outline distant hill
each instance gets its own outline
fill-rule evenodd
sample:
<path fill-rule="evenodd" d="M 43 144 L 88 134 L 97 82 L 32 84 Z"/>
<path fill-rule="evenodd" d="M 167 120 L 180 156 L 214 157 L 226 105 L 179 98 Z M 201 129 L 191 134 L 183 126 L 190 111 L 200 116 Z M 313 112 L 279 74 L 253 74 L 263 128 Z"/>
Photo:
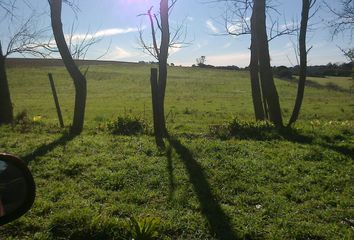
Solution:
<path fill-rule="evenodd" d="M 61 59 L 51 59 L 31 58 L 8 58 L 6 61 L 6 66 L 9 67 L 37 67 L 42 66 L 40 67 L 59 66 L 64 66 L 64 65 Z M 75 62 L 79 65 L 104 65 L 125 64 L 139 64 L 137 63 L 129 62 L 115 61 L 93 60 L 76 60 Z"/>

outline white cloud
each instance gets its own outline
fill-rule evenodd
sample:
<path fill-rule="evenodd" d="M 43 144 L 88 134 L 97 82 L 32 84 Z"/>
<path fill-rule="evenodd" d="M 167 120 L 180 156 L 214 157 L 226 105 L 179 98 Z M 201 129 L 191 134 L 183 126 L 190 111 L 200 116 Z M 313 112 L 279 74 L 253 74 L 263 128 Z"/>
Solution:
<path fill-rule="evenodd" d="M 115 50 L 111 51 L 106 57 L 105 55 L 105 59 L 114 60 L 119 60 L 128 58 L 136 56 L 135 55 L 135 54 L 125 49 L 119 47 L 115 47 Z"/>
<path fill-rule="evenodd" d="M 124 34 L 133 32 L 137 32 L 140 30 L 137 28 L 124 28 L 126 29 L 120 28 L 110 28 L 112 29 L 107 29 L 96 32 L 94 35 L 96 37 L 111 36 L 120 34 Z"/>
<path fill-rule="evenodd" d="M 171 55 L 176 53 L 180 51 L 182 48 L 183 47 L 182 44 L 174 44 L 174 46 L 172 47 L 170 47 L 169 52 Z"/>
<path fill-rule="evenodd" d="M 247 26 L 250 26 L 250 19 L 248 16 L 245 20 L 232 22 L 233 23 L 227 23 L 227 31 L 231 33 L 237 34 L 241 34 L 248 31 Z"/>
<path fill-rule="evenodd" d="M 219 30 L 214 24 L 211 20 L 207 20 L 206 23 L 207 28 L 212 32 L 215 34 L 220 32 L 219 31 Z"/>
<path fill-rule="evenodd" d="M 95 38 L 98 38 L 123 34 L 134 32 L 138 32 L 140 30 L 137 28 L 109 28 L 111 29 L 107 29 L 101 30 L 91 34 L 92 33 L 82 34 L 75 34 L 70 37 L 69 33 L 65 35 L 65 37 L 67 40 L 67 41 L 71 38 L 72 41 L 81 41 L 86 39 L 87 40 Z"/>

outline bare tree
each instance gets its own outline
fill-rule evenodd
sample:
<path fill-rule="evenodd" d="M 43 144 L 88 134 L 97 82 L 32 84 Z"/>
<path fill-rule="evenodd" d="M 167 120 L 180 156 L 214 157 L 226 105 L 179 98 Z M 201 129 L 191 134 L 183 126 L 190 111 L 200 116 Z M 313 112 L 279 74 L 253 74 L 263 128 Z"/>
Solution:
<path fill-rule="evenodd" d="M 151 43 L 145 40 L 143 29 L 139 31 L 139 42 L 141 46 L 143 51 L 146 52 L 157 60 L 159 61 L 159 57 L 162 39 L 162 19 L 161 10 L 162 12 L 161 5 L 162 1 L 160 1 L 159 13 L 153 13 L 153 5 L 147 12 L 138 16 L 147 16 L 148 18 L 151 30 L 151 39 L 152 39 Z M 167 22 L 169 27 L 168 31 L 169 35 L 169 39 L 168 48 L 181 48 L 189 44 L 185 41 L 186 37 L 186 32 L 184 28 L 184 24 L 183 23 L 175 28 L 171 31 L 167 18 Z M 167 0 L 168 9 L 167 14 L 168 19 L 175 5 L 178 0 Z M 158 39 L 160 36 L 160 46 L 158 40 Z"/>
<path fill-rule="evenodd" d="M 349 32 L 351 38 L 352 38 L 354 29 L 354 0 L 340 0 L 340 4 L 335 4 L 340 7 L 339 8 L 331 7 L 330 3 L 325 2 L 325 4 L 329 10 L 334 16 L 334 18 L 327 22 L 332 29 L 332 35 L 333 37 L 341 33 Z"/>
<path fill-rule="evenodd" d="M 178 27 L 171 35 L 169 21 L 169 15 L 177 1 L 178 0 L 160 0 L 159 14 L 153 14 L 152 7 L 148 10 L 146 14 L 142 14 L 148 17 L 151 29 L 152 44 L 147 44 L 144 39 L 142 31 L 140 31 L 140 42 L 144 50 L 154 57 L 158 60 L 158 80 L 156 86 L 156 105 L 154 115 L 154 127 L 157 144 L 163 146 L 162 137 L 167 136 L 167 132 L 165 120 L 164 109 L 165 92 L 167 81 L 167 62 L 169 54 L 169 48 L 174 47 L 181 47 L 183 34 L 183 27 Z M 154 86 L 152 78 L 152 88 Z M 159 41 L 158 43 L 158 37 L 160 37 Z M 152 70 L 152 77 L 154 75 Z"/>
<path fill-rule="evenodd" d="M 273 122 L 276 126 L 281 127 L 283 126 L 279 99 L 273 76 L 272 70 L 270 64 L 269 47 L 268 42 L 277 37 L 287 34 L 292 34 L 296 29 L 289 29 L 286 24 L 284 29 L 280 30 L 276 21 L 272 21 L 271 27 L 267 30 L 266 18 L 267 8 L 273 8 L 270 6 L 267 7 L 265 0 L 221 0 L 234 5 L 227 9 L 232 9 L 232 14 L 225 17 L 225 26 L 227 29 L 228 34 L 239 36 L 247 34 L 251 34 L 251 44 L 250 48 L 251 52 L 250 67 L 250 72 L 252 96 L 256 120 L 261 120 L 268 119 Z M 248 18 L 249 14 L 251 14 L 251 18 Z"/>
<path fill-rule="evenodd" d="M 290 26 L 285 23 L 282 28 L 279 28 L 279 20 L 273 21 L 271 14 L 267 14 L 271 10 L 278 12 L 274 6 L 269 5 L 270 1 L 260 0 L 218 0 L 218 2 L 225 2 L 228 6 L 224 19 L 226 29 L 228 34 L 237 36 L 251 34 L 251 47 L 250 72 L 252 96 L 256 120 L 270 119 L 277 127 L 282 127 L 283 123 L 278 93 L 274 81 L 270 62 L 268 42 L 282 35 L 291 35 L 296 33 L 300 29 L 294 25 Z M 306 35 L 308 27 L 308 20 L 318 11 L 318 7 L 310 17 L 309 12 L 314 5 L 317 0 L 303 0 L 302 18 L 301 18 L 299 42 L 300 66 L 300 74 L 298 86 L 298 91 L 292 116 L 289 122 L 289 126 L 297 120 L 301 107 L 304 94 L 307 64 L 307 55 L 309 50 L 306 49 Z M 267 28 L 266 16 L 272 19 L 267 23 L 271 26 Z"/>
<path fill-rule="evenodd" d="M 251 35 L 256 35 L 255 47 L 257 52 L 259 68 L 259 76 L 261 81 L 262 91 L 265 100 L 264 104 L 266 104 L 269 115 L 269 120 L 273 122 L 276 126 L 281 127 L 283 126 L 282 117 L 279 100 L 279 98 L 276 87 L 274 81 L 272 70 L 270 63 L 270 59 L 268 41 L 267 33 L 266 28 L 266 7 L 265 0 L 254 0 L 254 3 L 252 16 L 254 19 L 254 27 L 251 31 Z"/>
<path fill-rule="evenodd" d="M 295 123 L 298 118 L 303 100 L 305 87 L 307 67 L 307 57 L 309 49 L 307 49 L 306 44 L 306 37 L 309 19 L 311 18 L 310 14 L 310 10 L 315 4 L 317 0 L 302 0 L 302 7 L 301 22 L 299 38 L 299 45 L 300 65 L 299 80 L 298 85 L 298 89 L 294 108 L 288 124 L 290 126 Z"/>
<path fill-rule="evenodd" d="M 78 60 L 84 60 L 90 48 L 95 44 L 101 41 L 102 39 L 98 37 L 95 36 L 95 34 L 91 34 L 88 30 L 86 33 L 77 35 L 75 34 L 76 28 L 76 22 L 73 22 L 70 29 L 70 33 L 67 35 L 65 35 L 66 40 L 68 43 L 68 47 L 73 59 Z M 107 52 L 106 50 L 102 55 L 97 58 L 98 59 L 102 57 L 107 53 L 109 48 L 107 48 Z"/>
<path fill-rule="evenodd" d="M 1 0 L 0 3 L 0 9 L 4 15 L 13 15 L 13 11 L 15 7 L 15 0 Z"/>
<path fill-rule="evenodd" d="M 226 9 L 223 18 L 224 27 L 226 31 L 226 34 L 236 36 L 247 35 L 251 35 L 251 18 L 254 2 L 254 0 L 214 0 L 220 2 L 224 2 L 226 5 Z M 272 41 L 272 40 L 285 35 L 291 35 L 295 34 L 298 28 L 294 23 L 290 24 L 285 19 L 281 22 L 277 16 L 280 14 L 276 8 L 276 6 L 271 5 L 271 1 L 266 1 L 266 13 L 270 23 L 267 27 L 267 33 L 268 41 Z"/>
<path fill-rule="evenodd" d="M 352 47 L 353 48 L 344 49 L 338 46 L 338 47 L 343 54 L 346 59 L 352 63 L 354 63 L 354 48 Z"/>
<path fill-rule="evenodd" d="M 10 124 L 13 120 L 13 109 L 6 71 L 5 65 L 7 57 L 13 54 L 21 54 L 23 55 L 28 54 L 36 56 L 44 57 L 48 55 L 47 50 L 45 52 L 46 44 L 40 41 L 47 29 L 42 29 L 38 30 L 35 25 L 35 18 L 38 16 L 34 13 L 23 23 L 18 23 L 19 26 L 17 30 L 13 30 L 15 23 L 14 10 L 15 8 L 14 1 L 5 2 L 1 0 L 0 5 L 0 12 L 3 11 L 8 17 L 9 33 L 14 32 L 6 42 L 6 47 L 0 39 L 0 124 Z"/>
<path fill-rule="evenodd" d="M 48 0 L 50 7 L 51 19 L 51 23 L 55 40 L 60 54 L 63 60 L 65 66 L 70 75 L 73 80 L 75 88 L 75 102 L 73 122 L 72 121 L 71 132 L 74 134 L 80 134 L 83 129 L 85 112 L 87 91 L 87 85 L 85 76 L 81 72 L 75 63 L 72 56 L 66 41 L 62 26 L 61 18 L 62 6 L 62 0 Z"/>
<path fill-rule="evenodd" d="M 247 35 L 251 35 L 251 44 L 250 49 L 251 53 L 250 66 L 250 73 L 252 97 L 255 115 L 256 120 L 262 120 L 269 119 L 278 125 L 282 125 L 280 107 L 278 107 L 279 103 L 278 97 L 270 67 L 270 63 L 265 63 L 269 57 L 268 42 L 278 37 L 285 35 L 291 35 L 295 34 L 298 28 L 295 24 L 287 24 L 286 19 L 280 26 L 279 19 L 274 19 L 274 15 L 279 15 L 276 7 L 271 5 L 268 1 L 264 1 L 264 12 L 258 9 L 258 13 L 254 8 L 260 2 L 256 0 L 217 0 L 217 2 L 225 2 L 227 9 L 223 18 L 224 24 L 227 34 L 235 36 Z M 267 15 L 269 19 L 269 27 L 267 27 L 266 20 Z M 267 94 L 269 91 L 276 95 Z M 264 19 L 260 18 L 264 15 Z M 264 59 L 261 62 L 260 58 Z"/>
<path fill-rule="evenodd" d="M 251 52 L 250 63 L 249 67 L 250 71 L 251 87 L 252 97 L 256 120 L 265 120 L 267 117 L 267 107 L 265 103 L 265 99 L 262 99 L 262 90 L 260 85 L 259 70 L 258 58 L 257 43 L 257 38 L 256 34 L 252 34 L 251 37 L 251 44 L 250 48 Z M 256 16 L 252 15 L 251 20 L 251 28 L 254 29 L 255 27 L 255 17 Z"/>

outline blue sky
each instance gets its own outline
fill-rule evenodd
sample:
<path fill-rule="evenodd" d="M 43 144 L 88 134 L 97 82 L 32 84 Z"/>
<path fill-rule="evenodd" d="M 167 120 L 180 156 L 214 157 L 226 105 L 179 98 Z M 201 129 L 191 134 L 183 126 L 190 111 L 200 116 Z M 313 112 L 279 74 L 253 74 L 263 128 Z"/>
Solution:
<path fill-rule="evenodd" d="M 137 15 L 146 12 L 152 5 L 158 11 L 159 0 L 75 0 L 80 9 L 75 15 L 70 7 L 64 6 L 62 19 L 65 31 L 69 33 L 73 22 L 76 22 L 75 36 L 78 40 L 84 34 L 88 32 L 92 35 L 100 37 L 100 42 L 92 46 L 86 57 L 88 59 L 95 59 L 100 56 L 109 48 L 108 52 L 102 59 L 107 60 L 130 61 L 150 61 L 155 59 L 141 51 L 138 39 L 139 37 L 138 28 L 143 29 L 145 38 L 148 42 L 151 36 L 147 17 Z M 224 4 L 211 3 L 207 4 L 208 0 L 178 0 L 170 19 L 171 28 L 184 24 L 186 31 L 186 40 L 189 44 L 182 48 L 171 49 L 168 62 L 188 66 L 196 63 L 195 59 L 202 55 L 206 56 L 207 63 L 214 65 L 228 65 L 247 66 L 249 62 L 249 35 L 236 37 L 224 34 L 225 30 L 223 16 L 227 8 Z M 323 19 L 327 20 L 332 18 L 326 9 L 322 6 L 315 18 L 311 19 L 313 26 L 308 36 L 308 46 L 312 46 L 309 56 L 309 65 L 324 64 L 331 62 L 344 62 L 345 60 L 337 45 L 343 48 L 353 46 L 349 38 L 339 36 L 332 41 L 329 29 L 326 28 Z M 272 65 L 285 65 L 290 66 L 296 64 L 296 60 L 292 41 L 296 43 L 296 37 L 284 36 L 270 42 Z M 273 14 L 273 18 L 280 18 L 280 27 L 286 23 L 290 24 L 300 19 L 301 9 L 301 0 L 272 0 L 277 6 L 280 15 Z M 39 25 L 50 25 L 47 0 L 30 0 L 31 4 L 37 9 L 46 13 L 37 19 Z M 5 43 L 10 31 L 0 23 L 1 30 L 0 40 Z M 30 14 L 26 6 L 20 4 L 17 10 L 22 17 Z M 338 0 L 329 2 L 335 6 Z"/>

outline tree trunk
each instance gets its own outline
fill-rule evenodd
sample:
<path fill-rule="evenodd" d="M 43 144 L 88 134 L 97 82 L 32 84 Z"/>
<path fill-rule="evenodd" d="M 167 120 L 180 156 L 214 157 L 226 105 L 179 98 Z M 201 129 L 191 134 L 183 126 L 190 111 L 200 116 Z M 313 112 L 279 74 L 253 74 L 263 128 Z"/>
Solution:
<path fill-rule="evenodd" d="M 160 121 L 164 137 L 167 136 L 167 132 L 165 120 L 164 107 L 165 94 L 167 79 L 167 65 L 168 53 L 170 41 L 169 24 L 168 15 L 169 9 L 168 4 L 168 0 L 160 0 L 160 7 L 161 29 L 161 39 L 159 59 L 159 73 L 158 80 L 159 97 Z"/>
<path fill-rule="evenodd" d="M 76 134 L 80 134 L 83 129 L 85 110 L 86 103 L 87 89 L 86 79 L 79 69 L 76 65 L 72 57 L 66 42 L 63 31 L 62 27 L 61 16 L 62 4 L 62 0 L 50 0 L 51 20 L 52 27 L 55 40 L 61 56 L 63 60 L 65 66 L 70 75 L 73 80 L 75 88 L 75 102 L 74 115 L 71 130 L 72 133 Z"/>
<path fill-rule="evenodd" d="M 250 67 L 249 65 L 250 71 L 251 85 L 252 97 L 256 120 L 265 120 L 265 113 L 262 101 L 262 95 L 260 85 L 259 73 L 258 62 L 258 58 L 256 46 L 256 38 L 255 34 L 251 34 L 251 42 L 250 51 L 251 49 Z M 255 18 L 252 14 L 251 20 L 251 24 L 253 27 L 254 23 L 254 18 Z"/>
<path fill-rule="evenodd" d="M 307 64 L 307 59 L 306 38 L 307 28 L 311 3 L 311 0 L 303 0 L 302 11 L 301 24 L 300 28 L 299 41 L 300 64 L 299 78 L 297 96 L 296 95 L 295 105 L 290 119 L 288 125 L 288 127 L 295 123 L 298 118 L 303 100 L 305 87 L 306 78 Z"/>
<path fill-rule="evenodd" d="M 0 125 L 3 124 L 7 124 L 12 123 L 13 119 L 13 109 L 10 94 L 7 77 L 5 65 L 5 59 L 6 59 L 2 52 L 1 41 L 0 43 Z"/>
<path fill-rule="evenodd" d="M 164 147 L 163 136 L 163 131 L 161 128 L 162 124 L 160 123 L 161 119 L 161 115 L 159 105 L 159 93 L 157 81 L 158 77 L 158 73 L 156 68 L 151 68 L 150 78 L 151 88 L 152 101 L 153 119 L 154 130 L 155 140 L 158 147 L 163 149 L 165 146 Z"/>
<path fill-rule="evenodd" d="M 268 39 L 266 29 L 266 21 L 265 4 L 265 0 L 255 0 L 253 8 L 255 19 L 255 28 L 251 31 L 256 35 L 257 45 L 257 49 L 259 61 L 259 67 L 260 77 L 262 84 L 262 93 L 264 94 L 268 108 L 270 121 L 274 123 L 278 127 L 283 127 L 283 124 L 279 99 L 273 77 L 272 69 L 271 69 L 269 52 Z"/>

